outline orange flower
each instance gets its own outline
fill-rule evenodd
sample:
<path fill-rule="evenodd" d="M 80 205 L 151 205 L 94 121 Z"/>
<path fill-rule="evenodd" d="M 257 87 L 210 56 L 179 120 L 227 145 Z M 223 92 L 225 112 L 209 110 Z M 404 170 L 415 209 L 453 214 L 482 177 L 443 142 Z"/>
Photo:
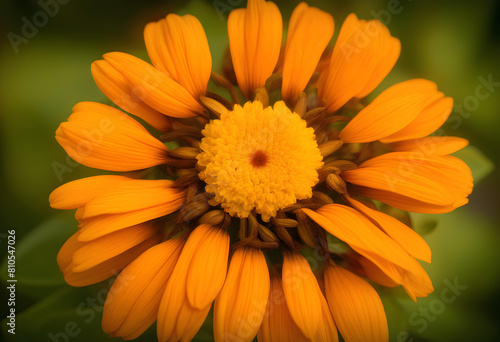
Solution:
<path fill-rule="evenodd" d="M 89 167 L 128 174 L 95 176 L 66 183 L 53 191 L 48 201 L 55 209 L 75 209 L 78 229 L 60 250 L 57 261 L 66 281 L 73 286 L 92 285 L 120 272 L 106 299 L 102 329 L 111 336 L 134 340 L 156 321 L 158 341 L 192 341 L 213 306 L 215 341 L 252 341 L 257 334 L 258 341 L 338 341 L 337 326 L 345 341 L 388 341 L 388 329 L 383 306 L 375 289 L 362 278 L 384 287 L 402 286 L 414 301 L 433 292 L 432 282 L 418 261 L 431 262 L 431 249 L 415 231 L 377 207 L 373 200 L 410 212 L 445 213 L 465 204 L 473 186 L 470 170 L 461 160 L 449 155 L 469 144 L 464 138 L 432 136 L 447 119 L 454 103 L 429 80 L 413 79 L 389 87 L 371 102 L 364 100 L 391 70 L 400 55 L 400 44 L 378 20 L 359 20 L 353 13 L 345 19 L 332 52 L 327 47 L 335 31 L 332 15 L 301 2 L 291 14 L 286 41 L 282 47 L 283 24 L 279 8 L 271 1 L 249 0 L 247 7 L 232 11 L 228 20 L 229 51 L 224 60 L 224 76 L 212 72 L 212 60 L 205 32 L 196 17 L 172 15 L 146 26 L 143 36 L 152 65 L 126 53 L 112 52 L 92 64 L 92 74 L 98 87 L 116 105 L 152 126 L 147 129 L 118 109 L 92 102 L 78 103 L 69 118 L 56 130 L 56 139 L 73 159 Z M 206 91 L 210 80 L 228 90 L 231 99 Z M 333 235 L 347 244 L 343 250 L 329 248 L 328 235 Z M 316 277 L 311 266 L 323 266 Z M 315 260 L 307 260 L 303 255 L 315 255 Z M 272 101 L 279 92 L 283 100 Z"/>

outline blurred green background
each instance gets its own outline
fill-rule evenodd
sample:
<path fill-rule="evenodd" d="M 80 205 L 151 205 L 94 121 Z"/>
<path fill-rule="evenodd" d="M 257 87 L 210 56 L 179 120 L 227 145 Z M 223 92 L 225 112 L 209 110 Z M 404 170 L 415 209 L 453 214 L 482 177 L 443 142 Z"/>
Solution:
<path fill-rule="evenodd" d="M 64 283 L 55 260 L 58 249 L 77 228 L 72 212 L 57 212 L 48 206 L 48 194 L 64 182 L 100 173 L 71 161 L 53 137 L 57 126 L 68 118 L 73 104 L 85 100 L 110 103 L 94 84 L 90 71 L 90 63 L 109 51 L 123 51 L 148 59 L 141 35 L 144 25 L 171 12 L 195 14 L 205 27 L 213 56 L 215 71 L 219 70 L 221 57 L 227 44 L 226 24 L 229 10 L 246 5 L 244 0 L 178 1 L 58 0 L 3 0 L 0 4 L 0 123 L 1 227 L 0 238 L 2 317 L 7 315 L 6 267 L 5 263 L 7 230 L 15 229 L 17 266 L 16 335 L 7 333 L 6 320 L 2 321 L 2 338 L 7 341 L 114 341 L 101 331 L 100 322 L 108 282 L 85 288 L 72 288 Z M 458 153 L 473 170 L 476 185 L 469 204 L 449 214 L 439 216 L 413 215 L 415 229 L 425 237 L 433 251 L 433 263 L 425 266 L 434 283 L 435 293 L 415 304 L 397 291 L 380 290 L 388 317 L 392 341 L 500 341 L 500 298 L 499 207 L 500 181 L 493 166 L 500 164 L 500 82 L 500 6 L 496 1 L 343 1 L 315 0 L 307 2 L 334 15 L 337 34 L 344 18 L 353 11 L 362 19 L 378 18 L 388 26 L 392 34 L 402 41 L 402 54 L 394 69 L 374 94 L 391 84 L 411 78 L 420 77 L 435 81 L 443 92 L 455 99 L 456 107 L 444 127 L 447 134 L 469 138 L 472 146 Z M 285 22 L 298 1 L 278 1 Z M 195 340 L 212 341 L 209 321 Z M 151 329 L 139 340 L 148 341 L 155 340 L 155 331 Z M 446 300 L 449 291 L 450 285 L 455 291 L 454 300 Z M 491 84 L 477 93 L 477 87 L 488 80 Z M 30 31 L 26 21 L 41 26 Z"/>

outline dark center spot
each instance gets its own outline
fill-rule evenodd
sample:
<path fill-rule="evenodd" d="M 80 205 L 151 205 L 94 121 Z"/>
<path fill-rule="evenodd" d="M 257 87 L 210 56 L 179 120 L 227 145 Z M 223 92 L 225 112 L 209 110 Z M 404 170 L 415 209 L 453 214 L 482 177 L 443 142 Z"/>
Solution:
<path fill-rule="evenodd" d="M 250 156 L 250 162 L 252 166 L 257 167 L 262 167 L 266 165 L 268 161 L 268 157 L 266 153 L 261 150 L 259 150 L 255 152 Z"/>

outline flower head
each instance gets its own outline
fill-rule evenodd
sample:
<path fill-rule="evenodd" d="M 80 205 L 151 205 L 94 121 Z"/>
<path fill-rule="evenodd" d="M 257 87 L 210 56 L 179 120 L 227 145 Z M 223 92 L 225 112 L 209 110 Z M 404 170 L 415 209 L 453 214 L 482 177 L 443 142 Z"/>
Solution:
<path fill-rule="evenodd" d="M 275 216 L 278 210 L 312 196 L 312 187 L 319 182 L 317 171 L 322 165 L 322 158 L 312 128 L 307 128 L 307 123 L 294 113 L 281 101 L 270 107 L 264 109 L 260 101 L 247 102 L 243 108 L 236 105 L 233 111 L 223 113 L 219 119 L 207 124 L 202 132 L 204 136 L 200 146 L 201 152 L 197 157 L 199 166 L 202 170 L 198 176 L 207 184 L 206 191 L 216 196 L 210 201 L 215 205 L 220 204 L 230 215 L 245 218 L 254 210 L 266 221 Z"/>
<path fill-rule="evenodd" d="M 153 127 L 149 131 L 129 115 L 104 104 L 85 102 L 77 104 L 67 122 L 61 124 L 55 138 L 73 159 L 89 167 L 128 174 L 89 177 L 64 184 L 49 195 L 52 208 L 76 210 L 79 229 L 61 248 L 57 260 L 68 284 L 86 287 L 119 273 L 104 307 L 103 331 L 129 340 L 140 336 L 156 319 L 158 341 L 193 340 L 214 303 L 214 338 L 218 341 L 287 341 L 338 341 L 338 330 L 346 341 L 388 341 L 388 329 L 383 306 L 372 283 L 389 287 L 402 286 L 413 300 L 433 292 L 432 282 L 418 261 L 431 262 L 431 249 L 415 231 L 383 209 L 390 206 L 411 212 L 446 213 L 465 204 L 472 189 L 471 171 L 461 160 L 449 155 L 468 144 L 463 138 L 431 136 L 446 120 L 454 103 L 429 80 L 416 79 L 394 84 L 370 102 L 365 99 L 391 70 L 400 54 L 400 43 L 378 20 L 359 20 L 353 13 L 345 19 L 333 50 L 328 47 L 334 28 L 333 16 L 301 2 L 292 13 L 285 44 L 281 46 L 283 31 L 281 12 L 273 2 L 261 0 L 249 0 L 246 8 L 233 10 L 228 18 L 229 54 L 223 76 L 212 72 L 212 62 L 205 32 L 196 17 L 172 15 L 146 26 L 144 36 L 151 64 L 124 53 L 112 52 L 92 64 L 92 74 L 99 88 L 115 104 Z M 206 90 L 210 80 L 229 91 L 230 99 Z M 330 249 L 327 239 L 333 235 L 346 245 L 344 249 Z M 313 249 L 316 258 L 312 264 L 301 252 Z"/>

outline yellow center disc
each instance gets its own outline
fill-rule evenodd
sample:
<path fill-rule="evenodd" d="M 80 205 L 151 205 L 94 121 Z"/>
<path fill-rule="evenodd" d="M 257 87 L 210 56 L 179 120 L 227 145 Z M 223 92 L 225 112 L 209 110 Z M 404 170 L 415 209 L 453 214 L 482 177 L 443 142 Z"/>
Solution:
<path fill-rule="evenodd" d="M 274 107 L 268 107 L 264 109 L 260 101 L 246 102 L 243 107 L 236 104 L 233 111 L 223 114 L 220 119 L 211 121 L 202 132 L 204 136 L 200 146 L 202 151 L 197 157 L 199 167 L 204 170 L 199 173 L 200 178 L 206 182 L 206 191 L 216 196 L 210 201 L 212 205 L 220 204 L 230 215 L 242 218 L 247 217 L 252 210 L 261 215 L 264 221 L 268 221 L 279 210 L 301 199 L 311 198 L 312 188 L 318 181 L 317 171 L 323 164 L 313 129 L 307 127 L 306 122 L 293 112 L 281 101 L 275 103 Z"/>

